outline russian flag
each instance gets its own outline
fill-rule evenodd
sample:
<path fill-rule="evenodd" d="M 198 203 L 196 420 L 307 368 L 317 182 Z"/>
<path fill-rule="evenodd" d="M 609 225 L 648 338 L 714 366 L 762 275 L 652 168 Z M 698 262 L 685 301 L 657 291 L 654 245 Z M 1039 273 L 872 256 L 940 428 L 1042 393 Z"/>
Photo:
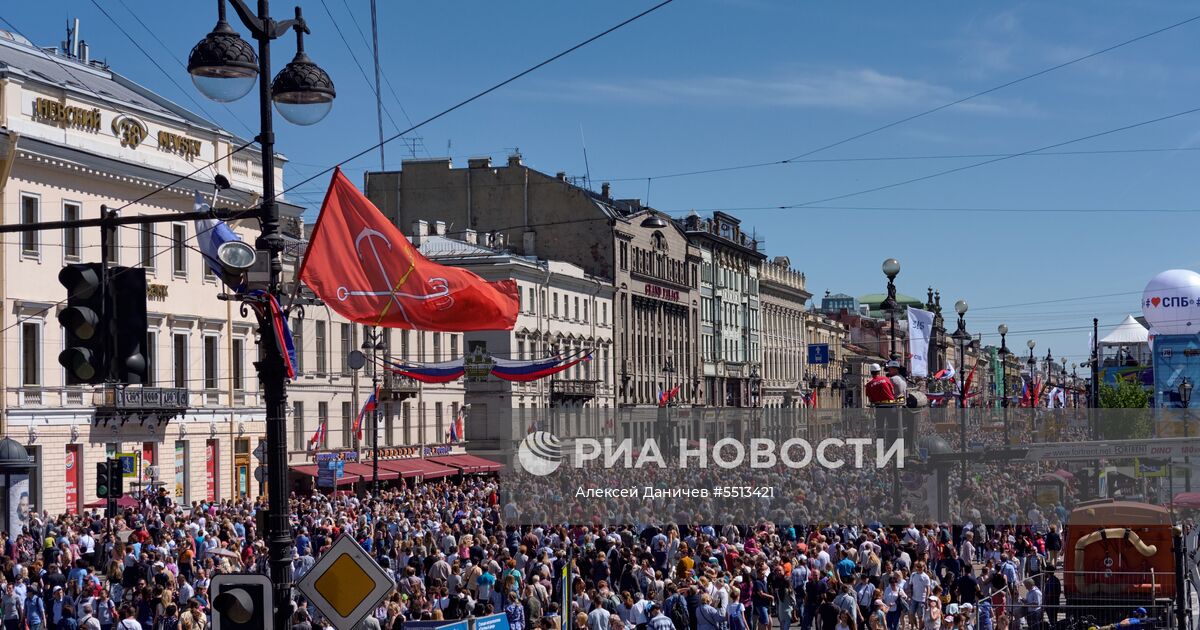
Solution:
<path fill-rule="evenodd" d="M 458 442 L 463 439 L 464 431 L 464 420 L 466 407 L 465 405 L 460 407 L 455 419 L 452 423 L 450 428 L 449 441 L 452 443 Z"/>
<path fill-rule="evenodd" d="M 326 431 L 326 422 L 321 421 L 316 431 L 309 442 L 310 446 L 310 450 L 315 450 L 321 446 L 324 443 Z"/>
<path fill-rule="evenodd" d="M 211 216 L 207 218 L 195 220 L 196 239 L 200 250 L 210 270 L 218 277 L 224 277 L 224 270 L 217 256 L 219 247 L 227 242 L 243 240 L 224 222 Z M 212 212 L 211 205 L 205 201 L 199 191 L 195 191 L 194 208 L 195 212 Z M 230 287 L 236 291 L 245 287 Z"/>
<path fill-rule="evenodd" d="M 424 364 L 406 363 L 384 360 L 385 367 L 391 372 L 398 375 L 407 377 L 420 382 L 433 384 L 450 382 L 462 377 L 465 372 L 463 357 L 445 362 Z"/>
<path fill-rule="evenodd" d="M 503 380 L 518 382 L 527 382 L 537 380 L 564 371 L 583 361 L 590 360 L 592 354 L 588 353 L 572 360 L 559 356 L 529 361 L 510 360 L 493 357 L 494 365 L 492 369 L 492 374 Z"/>
<path fill-rule="evenodd" d="M 367 414 L 374 412 L 377 405 L 377 397 L 378 389 L 375 389 L 366 401 L 362 409 L 356 419 L 354 429 L 357 439 L 361 441 L 363 434 L 363 422 Z"/>

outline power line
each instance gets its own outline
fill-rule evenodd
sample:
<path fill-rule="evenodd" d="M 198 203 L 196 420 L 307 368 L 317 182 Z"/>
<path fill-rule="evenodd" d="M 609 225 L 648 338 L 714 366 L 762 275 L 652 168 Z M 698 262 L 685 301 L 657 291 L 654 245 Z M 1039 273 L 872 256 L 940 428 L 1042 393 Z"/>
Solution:
<path fill-rule="evenodd" d="M 377 99 L 380 98 L 380 94 L 367 75 L 363 66 L 344 35 L 336 19 L 332 14 L 325 0 L 321 0 L 321 4 L 329 17 L 339 37 L 350 54 L 363 79 Z M 383 109 L 388 119 L 392 124 L 394 128 L 399 129 L 399 126 L 394 119 L 385 105 Z"/>
<path fill-rule="evenodd" d="M 921 176 L 857 191 L 796 204 L 780 206 L 781 209 L 793 209 L 815 205 L 895 188 L 1011 159 L 1047 150 L 1161 122 L 1200 112 L 1200 107 L 1197 107 L 1099 132 L 1025 151 L 1006 155 Z"/>
<path fill-rule="evenodd" d="M 392 136 L 330 166 L 278 193 L 277 196 L 284 194 L 334 170 L 335 168 L 369 153 L 382 144 L 386 144 L 404 135 L 439 119 L 525 76 L 634 22 L 670 4 L 676 0 L 663 0 L 653 6 L 534 65 L 428 118 Z"/>

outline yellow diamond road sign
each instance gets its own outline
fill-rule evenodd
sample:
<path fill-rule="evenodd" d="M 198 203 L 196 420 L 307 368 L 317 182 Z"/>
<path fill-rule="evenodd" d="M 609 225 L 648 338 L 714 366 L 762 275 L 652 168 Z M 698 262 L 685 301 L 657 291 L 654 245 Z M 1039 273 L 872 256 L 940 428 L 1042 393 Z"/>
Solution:
<path fill-rule="evenodd" d="M 331 548 L 295 586 L 315 605 L 337 630 L 350 630 L 380 603 L 394 586 L 394 582 L 388 575 L 362 548 L 353 538 L 347 535 L 341 535 Z"/>

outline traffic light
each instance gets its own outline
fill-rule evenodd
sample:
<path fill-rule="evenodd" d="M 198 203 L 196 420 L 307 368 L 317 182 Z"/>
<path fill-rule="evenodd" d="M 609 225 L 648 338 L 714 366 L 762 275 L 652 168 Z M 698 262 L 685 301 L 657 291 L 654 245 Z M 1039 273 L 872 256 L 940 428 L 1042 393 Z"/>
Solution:
<path fill-rule="evenodd" d="M 114 342 L 116 381 L 125 384 L 142 384 L 146 383 L 147 369 L 146 346 L 147 342 L 147 284 L 144 268 L 115 267 L 110 270 L 110 289 L 113 293 L 113 303 L 115 307 L 115 331 Z"/>
<path fill-rule="evenodd" d="M 212 630 L 271 630 L 273 626 L 273 595 L 271 582 L 267 576 L 255 574 L 220 574 L 211 578 L 210 585 L 210 594 L 212 598 Z"/>
<path fill-rule="evenodd" d="M 96 496 L 101 499 L 106 499 L 110 497 L 111 489 L 111 479 L 110 474 L 111 468 L 110 464 L 112 460 L 107 460 L 96 463 Z"/>
<path fill-rule="evenodd" d="M 123 483 L 124 477 L 122 469 L 122 461 L 118 458 L 108 460 L 109 472 L 109 493 L 112 498 L 120 498 L 124 496 L 124 492 Z"/>
<path fill-rule="evenodd" d="M 107 361 L 105 346 L 109 328 L 107 314 L 103 306 L 103 270 L 99 263 L 68 264 L 59 273 L 59 281 L 67 290 L 67 306 L 58 314 L 58 319 L 65 329 L 66 339 L 66 349 L 59 354 L 59 362 L 66 370 L 66 381 L 68 385 L 104 383 L 107 373 Z"/>

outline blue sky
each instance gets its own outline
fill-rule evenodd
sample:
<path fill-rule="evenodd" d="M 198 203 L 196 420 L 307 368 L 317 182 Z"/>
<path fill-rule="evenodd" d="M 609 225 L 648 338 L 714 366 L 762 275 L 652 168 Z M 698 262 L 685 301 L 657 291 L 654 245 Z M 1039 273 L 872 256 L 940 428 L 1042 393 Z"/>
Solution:
<path fill-rule="evenodd" d="M 1141 289 L 1154 274 L 1169 267 L 1200 268 L 1200 255 L 1188 235 L 1196 226 L 1196 213 L 1145 210 L 1196 210 L 1200 150 L 1022 157 L 825 204 L 821 208 L 763 209 L 844 195 L 983 161 L 987 158 L 810 162 L 647 181 L 647 176 L 782 160 L 1199 14 L 1194 3 L 1125 1 L 1018 3 L 679 0 L 661 10 L 419 131 L 418 157 L 491 155 L 498 159 L 517 146 L 528 164 L 545 171 L 584 175 L 583 137 L 594 184 L 613 179 L 613 196 L 643 199 L 672 214 L 729 208 L 766 239 L 769 255 L 785 255 L 808 275 L 810 291 L 859 294 L 883 290 L 880 262 L 891 255 L 901 260 L 900 291 L 922 297 L 930 284 L 941 290 L 946 306 L 963 297 L 971 303 L 967 326 L 993 344 L 997 323 L 1008 322 L 1010 346 L 1023 348 L 1028 337 L 1073 361 L 1084 359 L 1092 316 L 1110 327 L 1138 308 Z M 1199 21 L 955 107 L 810 156 L 819 159 L 1016 153 L 1200 107 Z M 379 18 L 389 135 L 491 85 L 654 4 L 646 1 L 380 2 Z M 171 76 L 160 71 L 88 0 L 7 5 L 0 13 L 41 46 L 61 41 L 67 18 L 80 17 L 94 56 L 107 59 L 118 71 L 196 110 L 198 100 L 209 115 L 238 134 L 256 125 L 256 104 L 250 97 L 224 108 L 197 95 L 180 63 L 216 20 L 212 1 L 172 2 L 170 12 L 147 0 L 100 0 L 107 11 Z M 376 142 L 374 95 L 330 19 L 330 12 L 369 78 L 372 73 L 366 0 L 301 1 L 313 33 L 305 40 L 309 54 L 333 76 L 339 93 L 333 113 L 317 127 L 297 129 L 277 119 L 279 149 L 292 160 L 285 177 L 294 183 Z M 1063 147 L 1059 151 L 1200 148 L 1199 113 Z M 292 200 L 317 208 L 326 177 L 295 190 Z M 374 152 L 343 167 L 355 182 L 380 161 Z M 387 168 L 398 168 L 409 149 L 397 141 L 387 145 Z M 274 48 L 278 65 L 292 56 L 290 37 Z M 276 1 L 275 12 L 286 18 L 291 7 Z"/>

